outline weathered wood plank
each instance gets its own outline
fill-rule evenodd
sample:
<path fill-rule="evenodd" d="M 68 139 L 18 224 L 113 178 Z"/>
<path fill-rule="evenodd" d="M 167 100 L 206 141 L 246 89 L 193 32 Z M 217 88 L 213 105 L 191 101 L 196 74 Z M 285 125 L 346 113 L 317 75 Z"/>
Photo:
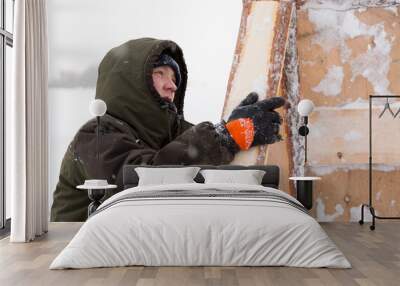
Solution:
<path fill-rule="evenodd" d="M 222 114 L 222 119 L 227 119 L 231 112 L 247 94 L 253 91 L 258 92 L 261 98 L 266 98 L 277 95 L 279 91 L 282 77 L 289 26 L 294 4 L 289 1 L 275 1 L 265 0 L 263 1 L 254 1 L 244 3 L 241 23 L 234 60 L 228 84 L 227 93 Z M 263 147 L 252 148 L 247 151 L 238 153 L 232 163 L 245 165 L 258 164 L 265 164 L 267 148 Z"/>

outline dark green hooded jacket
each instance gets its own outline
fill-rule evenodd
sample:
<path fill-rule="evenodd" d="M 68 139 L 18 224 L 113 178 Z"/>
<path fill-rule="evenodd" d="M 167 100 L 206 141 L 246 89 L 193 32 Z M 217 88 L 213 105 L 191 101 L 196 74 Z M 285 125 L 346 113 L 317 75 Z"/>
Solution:
<path fill-rule="evenodd" d="M 78 191 L 75 186 L 83 184 L 86 179 L 107 179 L 109 183 L 119 185 L 114 193 L 122 190 L 122 167 L 127 164 L 146 164 L 153 165 L 176 164 L 209 164 L 216 165 L 228 163 L 233 160 L 233 155 L 222 142 L 212 123 L 204 122 L 194 126 L 183 119 L 184 100 L 187 81 L 187 71 L 181 48 L 175 42 L 146 38 L 129 41 L 109 51 L 100 64 L 96 89 L 96 98 L 104 100 L 107 105 L 107 113 L 102 117 L 99 132 L 101 136 L 97 146 L 96 142 L 97 122 L 94 118 L 82 126 L 67 149 L 62 162 L 58 183 L 54 194 L 51 215 L 51 221 L 85 221 L 87 217 L 87 208 L 90 202 L 86 191 Z M 162 52 L 173 57 L 180 67 L 182 80 L 174 99 L 176 110 L 174 110 L 160 98 L 152 83 L 152 68 Z"/>

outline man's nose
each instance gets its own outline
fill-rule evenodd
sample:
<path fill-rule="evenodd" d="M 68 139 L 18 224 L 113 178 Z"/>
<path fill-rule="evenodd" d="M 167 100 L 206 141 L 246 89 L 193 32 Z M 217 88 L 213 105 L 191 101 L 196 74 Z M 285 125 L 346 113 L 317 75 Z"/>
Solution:
<path fill-rule="evenodd" d="M 176 85 L 172 79 L 169 79 L 167 82 L 167 83 L 166 87 L 173 92 L 175 92 L 177 90 L 177 86 Z"/>

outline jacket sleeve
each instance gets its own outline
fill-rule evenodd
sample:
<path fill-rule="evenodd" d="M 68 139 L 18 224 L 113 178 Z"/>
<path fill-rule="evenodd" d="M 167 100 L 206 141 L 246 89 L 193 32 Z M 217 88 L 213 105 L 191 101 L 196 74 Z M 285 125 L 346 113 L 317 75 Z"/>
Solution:
<path fill-rule="evenodd" d="M 186 130 L 159 150 L 150 147 L 138 137 L 130 127 L 114 124 L 108 124 L 108 130 L 102 133 L 99 150 L 99 158 L 96 157 L 96 137 L 92 128 L 84 129 L 79 132 L 75 140 L 75 145 L 76 155 L 86 171 L 87 175 L 92 178 L 103 178 L 122 187 L 122 180 L 123 166 L 127 164 L 166 165 L 166 164 L 189 165 L 195 164 L 208 165 L 215 165 L 226 164 L 232 161 L 235 156 L 221 143 L 221 139 L 213 124 L 209 122 L 204 122 L 193 126 L 190 122 L 186 124 Z"/>
<path fill-rule="evenodd" d="M 176 135 L 178 136 L 182 134 L 182 133 L 194 126 L 195 125 L 185 120 L 182 120 L 180 126 L 181 124 L 180 133 Z"/>
<path fill-rule="evenodd" d="M 80 129 L 69 147 L 63 160 L 58 183 L 55 191 L 51 215 L 51 221 L 84 221 L 87 217 L 87 207 L 90 202 L 85 191 L 76 191 L 76 186 L 84 183 L 85 179 L 106 179 L 111 184 L 115 184 L 119 187 L 114 191 L 109 193 L 106 198 L 117 192 L 121 191 L 123 187 L 123 166 L 127 164 L 139 165 L 144 164 L 151 165 L 180 164 L 184 165 L 197 164 L 202 165 L 209 164 L 216 165 L 229 163 L 235 157 L 221 143 L 220 139 L 212 123 L 204 122 L 194 126 L 187 122 L 183 132 L 162 148 L 158 150 L 150 147 L 138 137 L 132 129 L 124 123 L 115 121 L 115 119 L 103 118 L 105 130 L 101 130 L 100 141 L 96 141 L 96 120 L 91 120 Z"/>
<path fill-rule="evenodd" d="M 189 128 L 174 140 L 165 146 L 155 154 L 151 162 L 152 165 L 172 164 L 193 165 L 191 164 L 208 165 L 216 165 L 227 164 L 233 160 L 234 156 L 222 142 L 219 134 L 215 130 L 214 125 L 210 122 L 203 122 Z"/>

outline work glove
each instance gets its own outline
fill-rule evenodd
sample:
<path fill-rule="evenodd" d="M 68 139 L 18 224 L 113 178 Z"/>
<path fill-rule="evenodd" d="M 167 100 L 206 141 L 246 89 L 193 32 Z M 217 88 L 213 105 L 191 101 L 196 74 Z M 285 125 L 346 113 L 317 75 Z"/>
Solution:
<path fill-rule="evenodd" d="M 246 150 L 254 146 L 269 144 L 282 140 L 279 130 L 282 119 L 278 113 L 274 109 L 284 106 L 287 103 L 285 99 L 281 97 L 274 97 L 258 101 L 258 93 L 252 92 L 234 109 L 226 122 L 222 121 L 221 123 L 216 125 L 216 131 L 222 136 L 222 141 L 233 154 L 241 150 Z"/>

